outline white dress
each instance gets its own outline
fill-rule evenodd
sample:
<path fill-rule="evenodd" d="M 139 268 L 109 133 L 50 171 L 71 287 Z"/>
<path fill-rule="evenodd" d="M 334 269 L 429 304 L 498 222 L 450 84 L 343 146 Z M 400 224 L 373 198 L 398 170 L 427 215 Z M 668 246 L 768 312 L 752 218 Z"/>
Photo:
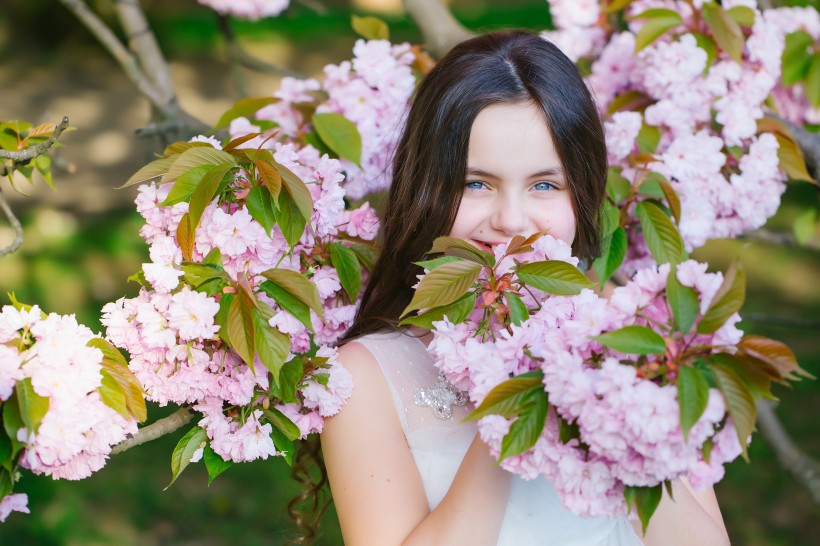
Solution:
<path fill-rule="evenodd" d="M 389 385 L 406 438 L 419 471 L 430 509 L 434 509 L 445 496 L 476 433 L 475 422 L 461 422 L 472 408 L 453 406 L 451 419 L 437 418 L 430 407 L 414 404 L 414 394 L 418 388 L 429 388 L 435 386 L 438 373 L 423 343 L 415 337 L 398 332 L 367 334 L 356 340 L 370 351 L 378 362 Z M 639 546 L 643 544 L 626 518 L 581 518 L 563 507 L 551 483 L 544 478 L 526 481 L 514 475 L 497 546 Z"/>

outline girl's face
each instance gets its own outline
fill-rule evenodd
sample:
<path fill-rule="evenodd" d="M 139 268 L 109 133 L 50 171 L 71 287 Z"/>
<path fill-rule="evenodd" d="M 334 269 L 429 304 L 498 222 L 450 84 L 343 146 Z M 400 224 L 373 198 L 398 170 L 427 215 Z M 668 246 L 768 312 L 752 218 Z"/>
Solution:
<path fill-rule="evenodd" d="M 466 239 L 481 249 L 491 250 L 494 245 L 507 242 L 516 234 L 527 236 L 538 231 L 545 231 L 569 244 L 573 242 L 576 226 L 569 188 L 542 111 L 534 104 L 528 103 L 502 103 L 491 105 L 482 110 L 476 118 L 471 129 L 467 162 L 467 172 L 463 195 L 450 236 Z"/>

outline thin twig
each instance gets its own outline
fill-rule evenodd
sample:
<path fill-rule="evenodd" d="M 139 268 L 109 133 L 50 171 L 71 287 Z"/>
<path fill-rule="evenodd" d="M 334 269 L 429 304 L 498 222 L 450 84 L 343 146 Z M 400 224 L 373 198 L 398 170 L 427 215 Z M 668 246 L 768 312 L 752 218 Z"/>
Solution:
<path fill-rule="evenodd" d="M 131 448 L 148 442 L 175 431 L 190 422 L 194 418 L 194 414 L 188 407 L 183 407 L 174 413 L 143 428 L 139 429 L 136 435 L 123 441 L 112 448 L 111 455 L 121 453 Z"/>
<path fill-rule="evenodd" d="M 404 8 L 422 32 L 427 48 L 434 56 L 441 57 L 453 46 L 459 42 L 474 36 L 474 34 L 468 30 L 456 20 L 443 0 L 403 0 Z"/>
<path fill-rule="evenodd" d="M 820 464 L 807 454 L 800 450 L 788 434 L 775 413 L 772 403 L 762 398 L 757 404 L 757 424 L 762 434 L 774 451 L 781 464 L 809 493 L 815 504 L 820 505 Z"/>
<path fill-rule="evenodd" d="M 23 241 L 23 230 L 20 222 L 15 215 L 2 194 L 0 192 L 0 207 L 8 219 L 15 232 L 15 238 L 12 243 L 0 250 L 0 256 L 4 256 L 12 253 L 19 249 Z"/>
<path fill-rule="evenodd" d="M 747 232 L 742 234 L 737 238 L 753 241 L 783 246 L 800 247 L 815 250 L 820 250 L 820 240 L 814 239 L 804 244 L 797 242 L 792 234 L 787 232 L 780 232 L 763 229 Z"/>
<path fill-rule="evenodd" d="M 280 76 L 302 77 L 302 74 L 293 70 L 268 63 L 257 58 L 246 52 L 239 42 L 231 26 L 227 16 L 221 15 L 218 18 L 218 26 L 225 38 L 228 46 L 228 57 L 233 63 L 258 72 L 263 73 Z"/>
<path fill-rule="evenodd" d="M 5 159 L 9 159 L 17 163 L 27 162 L 44 153 L 55 144 L 62 133 L 68 128 L 69 122 L 69 118 L 65 115 L 59 125 L 56 125 L 54 130 L 50 137 L 45 141 L 28 147 L 23 150 L 18 151 L 0 150 L 0 158 Z"/>

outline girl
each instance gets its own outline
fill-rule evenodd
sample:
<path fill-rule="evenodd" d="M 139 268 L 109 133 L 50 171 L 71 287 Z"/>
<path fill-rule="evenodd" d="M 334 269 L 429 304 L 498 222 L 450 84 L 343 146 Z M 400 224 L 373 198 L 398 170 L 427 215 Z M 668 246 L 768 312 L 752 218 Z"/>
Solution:
<path fill-rule="evenodd" d="M 563 509 L 552 486 L 544 478 L 526 482 L 500 469 L 470 423 L 461 422 L 472 408 L 449 404 L 449 418 L 414 403 L 414 397 L 452 397 L 453 389 L 440 379 L 425 348 L 431 334 L 391 329 L 411 299 L 420 268 L 411 264 L 422 259 L 437 236 L 449 234 L 486 249 L 520 234 L 528 235 L 542 229 L 572 245 L 575 255 L 586 259 L 596 255 L 600 236 L 599 210 L 605 192 L 606 155 L 601 124 L 593 101 L 574 65 L 551 43 L 523 31 L 488 34 L 457 45 L 421 82 L 394 160 L 393 181 L 383 222 L 383 249 L 339 358 L 354 376 L 355 392 L 341 412 L 327 421 L 320 441 L 345 543 L 355 545 L 639 545 L 728 544 L 728 539 L 713 491 L 693 492 L 685 483 L 675 483 L 673 500 L 664 498 L 642 539 L 626 519 L 581 518 Z"/>

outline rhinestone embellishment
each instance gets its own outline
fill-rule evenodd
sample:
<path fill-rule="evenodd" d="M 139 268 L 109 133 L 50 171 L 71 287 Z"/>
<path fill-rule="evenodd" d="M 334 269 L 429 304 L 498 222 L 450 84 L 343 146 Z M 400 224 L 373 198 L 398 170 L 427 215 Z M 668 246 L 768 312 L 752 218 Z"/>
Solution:
<path fill-rule="evenodd" d="M 446 379 L 443 373 L 439 371 L 435 386 L 431 387 L 420 387 L 415 390 L 414 395 L 414 403 L 418 406 L 427 406 L 431 408 L 435 416 L 440 419 L 450 419 L 452 416 L 452 406 L 464 406 L 467 401 L 467 392 L 458 390 L 451 384 Z"/>

